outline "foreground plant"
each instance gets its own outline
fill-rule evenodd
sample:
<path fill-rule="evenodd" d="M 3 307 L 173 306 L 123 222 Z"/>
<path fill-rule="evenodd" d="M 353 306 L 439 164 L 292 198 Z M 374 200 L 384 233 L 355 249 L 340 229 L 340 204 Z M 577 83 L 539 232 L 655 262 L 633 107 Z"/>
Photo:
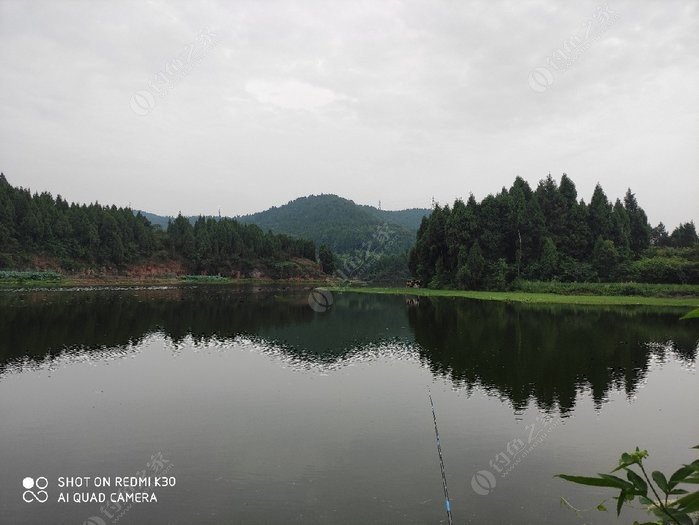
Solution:
<path fill-rule="evenodd" d="M 699 525 L 699 491 L 690 492 L 679 486 L 686 484 L 699 484 L 699 460 L 683 466 L 668 478 L 661 471 L 653 471 L 650 479 L 646 471 L 643 461 L 649 453 L 636 447 L 635 452 L 622 453 L 618 466 L 610 472 L 626 471 L 626 480 L 612 474 L 599 474 L 595 477 L 576 476 L 563 474 L 556 476 L 568 481 L 583 485 L 612 488 L 620 490 L 617 500 L 616 511 L 619 516 L 624 505 L 633 502 L 636 498 L 645 506 L 647 511 L 657 517 L 656 521 L 646 522 L 642 525 L 660 524 L 691 525 Z M 603 501 L 596 508 L 601 511 L 607 511 Z M 699 449 L 697 444 L 693 449 Z"/>
<path fill-rule="evenodd" d="M 696 308 L 683 316 L 683 317 L 679 318 L 682 320 L 691 319 L 698 319 L 699 317 L 699 308 Z"/>

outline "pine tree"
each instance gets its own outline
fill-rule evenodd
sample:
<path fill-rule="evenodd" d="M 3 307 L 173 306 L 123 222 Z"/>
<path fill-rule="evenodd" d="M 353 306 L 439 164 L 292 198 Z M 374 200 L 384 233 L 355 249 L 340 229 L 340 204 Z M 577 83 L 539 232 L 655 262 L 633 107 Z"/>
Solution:
<path fill-rule="evenodd" d="M 611 219 L 612 207 L 607 198 L 601 186 L 597 184 L 594 190 L 592 198 L 589 207 L 589 225 L 591 234 L 593 239 L 600 237 L 604 239 L 610 239 L 612 226 Z"/>
<path fill-rule="evenodd" d="M 634 255 L 638 256 L 650 246 L 651 228 L 644 210 L 639 207 L 634 194 L 629 187 L 624 198 L 624 206 L 629 218 L 630 232 L 630 247 Z"/>
<path fill-rule="evenodd" d="M 660 247 L 669 245 L 669 235 L 664 224 L 661 221 L 656 227 L 651 230 L 650 241 L 650 245 Z"/>
<path fill-rule="evenodd" d="M 612 213 L 612 239 L 621 258 L 625 260 L 629 259 L 631 255 L 630 242 L 631 237 L 630 232 L 630 220 L 626 210 L 618 198 L 614 205 Z"/>
<path fill-rule="evenodd" d="M 331 250 L 325 245 L 320 245 L 318 259 L 321 266 L 322 271 L 327 274 L 331 274 L 335 271 L 336 267 L 333 254 Z"/>
<path fill-rule="evenodd" d="M 560 244 L 566 233 L 566 226 L 565 222 L 567 207 L 566 201 L 553 178 L 549 174 L 546 179 L 542 180 L 539 184 L 535 193 L 536 198 L 543 214 L 547 232 L 556 245 Z"/>
<path fill-rule="evenodd" d="M 693 246 L 699 242 L 697 235 L 695 226 L 693 221 L 691 221 L 680 225 L 674 230 L 670 236 L 670 245 L 674 247 L 689 247 Z"/>
<path fill-rule="evenodd" d="M 593 266 L 602 280 L 610 280 L 613 274 L 617 264 L 619 256 L 612 240 L 604 239 L 599 235 L 594 247 L 592 257 Z"/>
<path fill-rule="evenodd" d="M 486 262 L 483 256 L 483 254 L 478 241 L 475 241 L 469 251 L 467 259 L 467 272 L 468 286 L 473 289 L 479 289 L 483 283 L 484 273 Z"/>
<path fill-rule="evenodd" d="M 553 279 L 557 275 L 558 267 L 558 253 L 554 242 L 550 237 L 546 237 L 543 246 L 541 260 L 541 275 L 544 279 L 549 280 Z"/>
<path fill-rule="evenodd" d="M 575 185 L 571 179 L 566 175 L 568 174 L 563 173 L 559 187 L 559 191 L 562 196 L 568 210 L 577 204 L 577 190 Z"/>

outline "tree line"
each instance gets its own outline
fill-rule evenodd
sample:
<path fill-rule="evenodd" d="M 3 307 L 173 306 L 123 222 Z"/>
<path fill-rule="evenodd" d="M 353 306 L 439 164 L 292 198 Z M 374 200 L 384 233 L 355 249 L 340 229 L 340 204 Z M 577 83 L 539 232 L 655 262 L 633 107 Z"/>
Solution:
<path fill-rule="evenodd" d="M 503 289 L 516 280 L 554 280 L 570 282 L 625 281 L 660 283 L 699 283 L 699 241 L 693 221 L 681 224 L 669 234 L 662 222 L 653 228 L 631 190 L 621 199 L 611 203 L 599 183 L 595 188 L 589 204 L 579 200 L 574 182 L 564 173 L 559 184 L 549 175 L 533 190 L 522 177 L 517 177 L 510 188 L 484 198 L 479 204 L 472 194 L 466 203 L 457 199 L 452 207 L 436 205 L 430 215 L 424 218 L 419 228 L 415 245 L 408 254 L 411 274 L 430 287 L 452 287 L 474 289 Z"/>
<path fill-rule="evenodd" d="M 290 260 L 294 258 L 315 259 L 316 249 L 312 241 L 262 231 L 257 225 L 245 224 L 229 218 L 216 219 L 200 217 L 194 224 L 180 215 L 169 223 L 165 230 L 154 226 L 141 214 L 125 207 L 69 203 L 60 196 L 54 197 L 49 193 L 32 193 L 27 189 L 11 186 L 4 175 L 0 173 L 0 268 L 27 267 L 34 256 L 42 256 L 54 259 L 63 270 L 74 271 L 96 266 L 118 268 L 127 264 L 151 260 L 177 259 L 183 261 L 189 270 L 195 273 L 217 273 L 249 270 L 258 265 L 280 277 L 288 277 Z"/>
<path fill-rule="evenodd" d="M 284 274 L 284 261 L 294 258 L 303 258 L 312 260 L 316 259 L 316 248 L 313 241 L 298 238 L 263 230 L 254 224 L 244 224 L 230 218 L 209 218 L 199 217 L 193 225 L 186 217 L 179 216 L 169 223 L 166 232 L 167 244 L 171 254 L 182 256 L 192 264 L 195 272 L 228 273 L 241 269 L 247 271 L 252 263 L 261 259 L 274 262 L 274 267 L 282 273 L 275 277 L 291 277 Z"/>

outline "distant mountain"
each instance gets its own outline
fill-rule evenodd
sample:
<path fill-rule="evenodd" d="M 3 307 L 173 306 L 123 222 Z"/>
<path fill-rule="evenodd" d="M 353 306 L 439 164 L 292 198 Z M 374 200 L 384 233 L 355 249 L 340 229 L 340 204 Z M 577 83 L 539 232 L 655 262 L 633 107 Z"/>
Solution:
<path fill-rule="evenodd" d="M 329 247 L 337 257 L 337 267 L 344 274 L 375 281 L 398 281 L 409 276 L 407 261 L 407 252 L 414 245 L 418 228 L 423 217 L 430 214 L 430 209 L 410 209 L 395 211 L 382 210 L 368 205 L 360 205 L 331 193 L 298 198 L 284 205 L 253 214 L 235 217 L 239 222 L 258 225 L 262 230 L 314 241 L 317 247 L 323 244 Z M 151 223 L 166 229 L 169 221 L 175 218 L 140 211 Z M 197 216 L 185 217 L 192 223 L 196 222 Z"/>
<path fill-rule="evenodd" d="M 324 194 L 298 198 L 284 205 L 253 214 L 235 217 L 241 222 L 256 224 L 265 231 L 269 230 L 311 240 L 318 245 L 326 244 L 337 254 L 347 254 L 359 250 L 382 250 L 389 254 L 403 253 L 413 245 L 422 218 L 430 213 L 430 209 L 383 210 L 367 205 L 359 205 L 350 200 L 331 194 Z M 175 217 L 159 215 L 144 211 L 140 211 L 151 223 L 166 229 L 168 222 Z M 193 224 L 198 216 L 191 216 L 187 217 Z M 384 248 L 377 248 L 380 244 Z"/>
<path fill-rule="evenodd" d="M 415 208 L 400 210 L 383 210 L 367 205 L 360 205 L 361 208 L 365 209 L 381 220 L 390 223 L 400 225 L 407 229 L 416 233 L 419 227 L 423 217 L 430 214 L 431 209 Z"/>
<path fill-rule="evenodd" d="M 133 210 L 134 214 L 139 213 L 149 220 L 150 223 L 154 225 L 159 226 L 164 230 L 168 229 L 167 228 L 168 222 L 176 218 L 172 216 L 163 216 L 141 210 Z M 199 217 L 200 216 L 187 216 L 184 218 L 188 219 L 191 224 L 194 224 Z M 206 218 L 212 218 L 216 219 L 219 216 L 209 216 L 203 216 Z"/>
<path fill-rule="evenodd" d="M 159 226 L 163 229 L 167 228 L 168 221 L 174 219 L 174 217 L 162 216 L 141 210 L 134 210 L 134 213 L 139 213 L 145 217 L 150 223 L 154 225 Z"/>
<path fill-rule="evenodd" d="M 357 204 L 350 200 L 331 194 L 323 194 L 298 198 L 280 207 L 273 207 L 265 211 L 238 217 L 241 222 L 256 224 L 263 229 L 313 240 L 317 245 L 324 244 L 328 246 L 337 254 L 345 254 L 360 250 L 369 250 L 383 251 L 387 254 L 405 253 L 414 243 L 421 218 L 431 212 L 427 209 L 415 209 L 395 211 L 381 210 L 371 206 Z"/>

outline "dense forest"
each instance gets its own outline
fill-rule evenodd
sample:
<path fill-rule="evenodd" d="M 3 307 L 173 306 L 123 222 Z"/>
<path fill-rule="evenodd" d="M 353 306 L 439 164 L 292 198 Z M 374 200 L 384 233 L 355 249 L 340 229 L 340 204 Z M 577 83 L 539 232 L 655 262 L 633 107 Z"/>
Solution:
<path fill-rule="evenodd" d="M 335 255 L 335 267 L 342 277 L 370 281 L 390 281 L 403 280 L 409 276 L 407 256 L 409 249 L 414 245 L 416 233 L 422 218 L 430 213 L 429 209 L 385 210 L 365 205 L 360 205 L 331 193 L 298 198 L 282 206 L 272 208 L 255 214 L 238 217 L 243 222 L 255 224 L 264 229 L 310 239 L 321 245 L 327 245 Z"/>
<path fill-rule="evenodd" d="M 610 202 L 599 183 L 595 188 L 589 204 L 578 198 L 575 183 L 564 173 L 559 184 L 549 175 L 534 190 L 518 176 L 509 190 L 503 188 L 499 194 L 486 196 L 479 204 L 471 194 L 466 203 L 458 199 L 452 206 L 436 206 L 429 217 L 423 219 L 418 231 L 416 245 L 410 250 L 409 263 L 411 273 L 426 285 L 437 288 L 446 287 L 474 289 L 504 289 L 516 280 L 535 280 L 572 282 L 625 281 L 656 283 L 699 283 L 699 241 L 693 221 L 681 224 L 670 235 L 662 223 L 653 228 L 631 190 L 627 191 L 623 201 Z"/>
<path fill-rule="evenodd" d="M 631 190 L 612 204 L 598 184 L 588 205 L 578 197 L 574 183 L 565 173 L 558 184 L 549 174 L 534 190 L 519 176 L 511 187 L 477 202 L 472 195 L 465 203 L 458 199 L 452 207 L 437 205 L 420 223 L 415 244 L 407 255 L 410 228 L 425 211 L 384 212 L 330 195 L 306 197 L 256 215 L 239 219 L 206 217 L 169 219 L 165 228 L 154 225 L 140 212 L 114 206 L 70 204 L 62 198 L 11 186 L 0 173 L 0 268 L 49 268 L 78 273 L 87 269 L 120 273 L 131 265 L 176 262 L 187 273 L 249 276 L 260 274 L 275 278 L 334 272 L 346 277 L 373 280 L 402 277 L 407 263 L 412 274 L 428 286 L 479 289 L 504 289 L 519 280 L 575 282 L 598 282 L 699 283 L 699 241 L 693 221 L 678 225 L 670 234 L 662 223 L 653 228 Z M 277 227 L 286 233 L 273 233 L 252 222 Z M 404 213 L 390 224 L 391 213 Z"/>
<path fill-rule="evenodd" d="M 422 218 L 430 213 L 430 209 L 418 208 L 399 210 L 383 210 L 373 206 L 357 204 L 349 200 L 330 193 L 297 198 L 281 206 L 276 206 L 257 213 L 236 217 L 240 222 L 257 225 L 263 229 L 312 240 L 319 246 L 325 245 L 334 253 L 334 260 L 329 267 L 334 267 L 341 276 L 368 281 L 386 281 L 399 282 L 409 277 L 407 254 L 414 243 L 416 234 Z M 140 211 L 151 223 L 165 228 L 172 217 L 158 215 L 144 211 Z M 194 224 L 200 217 L 188 216 L 188 220 Z"/>
<path fill-rule="evenodd" d="M 313 240 L 318 244 L 326 244 L 337 254 L 344 254 L 363 249 L 377 229 L 384 225 L 388 226 L 386 234 L 394 241 L 391 246 L 391 253 L 407 252 L 414 243 L 416 233 L 423 216 L 429 214 L 430 210 L 413 210 L 393 211 L 379 210 L 370 206 L 362 206 L 336 195 L 324 194 L 298 198 L 282 206 L 272 208 L 255 214 L 238 217 L 241 222 L 257 224 L 263 229 L 307 238 Z"/>
<path fill-rule="evenodd" d="M 32 194 L 28 189 L 11 187 L 4 175 L 0 173 L 0 268 L 29 268 L 39 260 L 48 262 L 47 266 L 71 272 L 94 268 L 118 271 L 131 264 L 177 260 L 188 272 L 231 275 L 239 273 L 246 275 L 255 270 L 271 277 L 293 277 L 317 267 L 314 242 L 264 231 L 257 226 L 230 219 L 200 218 L 193 223 L 180 215 L 169 223 L 165 230 L 154 226 L 142 215 L 127 208 L 112 206 L 70 204 L 58 195 L 55 199 L 50 193 Z"/>

